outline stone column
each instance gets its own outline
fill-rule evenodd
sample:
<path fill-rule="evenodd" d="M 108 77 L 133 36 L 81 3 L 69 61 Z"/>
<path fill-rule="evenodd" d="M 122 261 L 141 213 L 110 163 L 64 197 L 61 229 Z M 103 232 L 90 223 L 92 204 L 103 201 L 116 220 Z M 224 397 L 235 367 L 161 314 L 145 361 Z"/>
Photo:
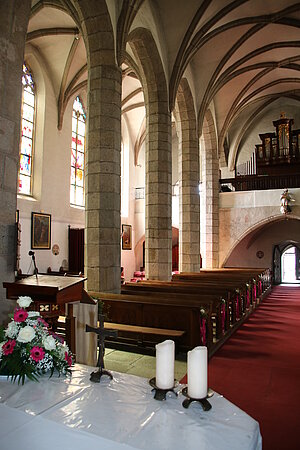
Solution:
<path fill-rule="evenodd" d="M 176 102 L 176 109 L 179 122 L 178 126 L 179 136 L 178 163 L 179 171 L 179 271 L 186 272 L 199 272 L 200 268 L 200 207 L 199 184 L 200 173 L 199 172 L 199 147 L 196 129 L 196 120 L 192 96 L 186 79 L 182 79 L 178 91 Z"/>
<path fill-rule="evenodd" d="M 85 255 L 88 290 L 116 292 L 120 292 L 120 164 L 121 134 L 121 70 L 116 66 L 103 64 L 90 67 L 89 73 L 88 118 L 87 158 L 86 163 L 86 216 Z"/>
<path fill-rule="evenodd" d="M 199 184 L 199 150 L 197 145 L 193 141 L 179 143 L 179 204 L 179 271 L 184 272 L 199 272 L 200 268 L 200 207 Z"/>
<path fill-rule="evenodd" d="M 16 242 L 15 225 L 17 198 L 17 179 L 19 160 L 20 127 L 22 88 L 21 78 L 22 74 L 22 68 L 24 57 L 25 40 L 31 5 L 31 0 L 1 0 L 0 5 L 0 237 L 0 323 L 7 319 L 7 315 L 16 303 L 6 300 L 6 293 L 2 286 L 3 281 L 14 281 L 14 270 L 16 250 Z"/>
<path fill-rule="evenodd" d="M 217 151 L 217 144 L 213 122 L 213 120 L 210 113 L 208 119 L 204 121 L 202 142 L 204 142 L 203 147 L 201 144 L 201 163 L 202 181 L 201 185 L 200 228 L 202 267 L 207 268 L 215 268 L 219 267 L 219 167 Z"/>
<path fill-rule="evenodd" d="M 167 107 L 167 102 L 161 102 L 159 106 L 157 99 L 155 104 L 151 103 L 147 112 L 146 160 L 146 171 L 145 220 L 145 262 L 146 278 L 151 279 L 170 280 L 172 272 L 172 164 L 171 141 L 171 116 Z"/>
<path fill-rule="evenodd" d="M 172 273 L 172 164 L 171 141 L 171 114 L 169 108 L 169 102 L 167 84 L 164 70 L 156 44 L 150 32 L 142 28 L 139 28 L 130 33 L 130 45 L 137 62 L 137 70 L 143 87 L 146 111 L 145 170 L 145 274 L 148 279 L 170 280 Z"/>

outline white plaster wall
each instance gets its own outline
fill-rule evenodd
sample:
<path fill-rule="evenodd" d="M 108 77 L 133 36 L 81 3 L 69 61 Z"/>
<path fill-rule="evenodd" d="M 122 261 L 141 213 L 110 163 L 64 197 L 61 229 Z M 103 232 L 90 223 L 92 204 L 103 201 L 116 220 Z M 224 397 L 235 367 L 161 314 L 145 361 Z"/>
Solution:
<path fill-rule="evenodd" d="M 220 204 L 219 219 L 219 243 L 220 241 L 219 256 L 220 266 L 224 265 L 238 242 L 242 241 L 251 231 L 257 232 L 257 236 L 255 240 L 259 240 L 256 246 L 261 245 L 263 241 L 259 241 L 260 232 L 258 230 L 262 226 L 285 220 L 285 216 L 280 213 L 280 197 L 283 190 L 269 190 L 265 191 L 237 192 L 219 193 Z M 292 213 L 286 217 L 289 218 L 300 219 L 300 189 L 289 189 L 295 201 L 291 203 L 292 209 Z M 243 263 L 242 266 L 255 265 L 259 263 L 249 252 L 242 253 L 242 247 L 240 247 L 240 254 L 244 256 L 237 259 L 236 265 Z M 274 243 L 278 238 L 270 233 L 267 238 Z M 256 247 L 255 254 L 260 248 Z M 285 240 L 289 238 L 287 233 Z M 246 239 L 243 245 L 247 245 Z"/>
<path fill-rule="evenodd" d="M 275 221 L 267 224 L 258 232 L 249 233 L 235 248 L 226 262 L 226 267 L 272 267 L 273 251 L 274 245 L 289 241 L 300 243 L 300 221 L 294 218 L 288 217 L 286 220 Z M 258 251 L 263 252 L 263 256 L 260 258 L 257 254 Z"/>
<path fill-rule="evenodd" d="M 135 248 L 138 234 L 137 233 L 137 229 L 135 221 L 135 175 L 136 169 L 134 165 L 134 148 L 127 129 L 125 124 L 123 121 L 122 125 L 123 140 L 124 136 L 129 149 L 129 200 L 128 217 L 121 217 L 121 224 L 127 224 L 132 226 L 132 246 L 131 250 L 122 250 L 121 246 L 121 264 L 124 268 L 124 276 L 126 281 L 128 281 L 132 278 L 133 274 L 136 269 L 135 264 Z"/>
<path fill-rule="evenodd" d="M 65 112 L 63 126 L 60 132 L 57 127 L 57 102 L 51 85 L 47 76 L 42 73 L 42 68 L 36 67 L 37 79 L 43 75 L 45 87 L 42 93 L 37 91 L 38 100 L 37 108 L 43 108 L 43 114 L 37 110 L 36 133 L 38 139 L 35 144 L 34 181 L 39 185 L 38 189 L 34 184 L 34 194 L 32 198 L 27 198 L 23 196 L 18 196 L 17 205 L 21 226 L 21 232 L 20 267 L 23 273 L 32 273 L 33 269 L 28 252 L 31 248 L 31 212 L 40 212 L 51 214 L 51 248 L 55 243 L 60 246 L 60 255 L 54 256 L 51 250 L 35 250 L 36 263 L 40 273 L 46 272 L 49 265 L 53 271 L 58 269 L 68 257 L 68 225 L 77 228 L 83 228 L 85 223 L 84 209 L 70 206 L 70 183 L 71 139 L 71 121 L 73 98 L 69 103 Z"/>
<path fill-rule="evenodd" d="M 141 244 L 145 234 L 145 199 L 135 199 L 134 212 L 135 234 L 135 249 L 136 265 L 135 270 L 139 270 L 142 265 L 142 248 Z M 145 188 L 145 144 L 143 144 L 140 150 L 138 158 L 138 164 L 135 168 L 134 173 L 134 177 L 133 182 L 134 188 Z"/>

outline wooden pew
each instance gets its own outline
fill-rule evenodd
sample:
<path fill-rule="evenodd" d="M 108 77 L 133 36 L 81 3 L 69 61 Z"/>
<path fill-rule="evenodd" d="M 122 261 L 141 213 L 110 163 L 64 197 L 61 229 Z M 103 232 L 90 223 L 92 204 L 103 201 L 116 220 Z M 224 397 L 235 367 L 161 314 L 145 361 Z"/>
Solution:
<path fill-rule="evenodd" d="M 89 292 L 92 297 L 101 300 L 104 305 L 104 312 L 106 312 L 110 321 L 120 324 L 131 325 L 169 330 L 179 330 L 185 332 L 180 341 L 180 345 L 185 351 L 203 343 L 201 333 L 200 326 L 204 318 L 206 331 L 205 338 L 205 344 L 210 348 L 213 342 L 212 313 L 214 302 L 221 300 L 215 297 L 210 296 L 200 299 L 192 296 L 178 295 L 177 296 L 167 295 L 164 299 L 159 295 L 152 294 L 148 295 L 131 295 L 95 292 Z"/>
<path fill-rule="evenodd" d="M 125 294 L 137 294 L 146 293 L 148 294 L 161 292 L 166 294 L 169 293 L 180 293 L 186 296 L 195 295 L 200 299 L 206 296 L 214 296 L 218 298 L 218 304 L 223 299 L 226 304 L 226 327 L 227 329 L 236 322 L 237 318 L 236 305 L 236 301 L 237 297 L 242 299 L 243 293 L 236 290 L 235 283 L 229 283 L 219 286 L 210 282 L 195 283 L 169 282 L 147 280 L 137 283 L 127 283 L 122 287 L 121 292 Z"/>
<path fill-rule="evenodd" d="M 241 281 L 246 282 L 249 286 L 246 296 L 247 303 L 249 306 L 249 303 L 254 306 L 258 303 L 261 296 L 262 296 L 270 289 L 271 285 L 270 269 L 256 268 L 219 268 L 217 269 L 200 269 L 200 272 L 196 273 L 182 273 L 173 275 L 172 280 L 177 281 L 191 281 L 207 279 L 217 279 L 215 280 L 229 279 L 236 282 Z"/>
<path fill-rule="evenodd" d="M 230 296 L 222 296 L 223 291 L 219 294 L 211 294 L 211 288 L 199 292 L 198 290 L 193 292 L 185 290 L 181 285 L 179 291 L 175 288 L 173 289 L 161 287 L 164 283 L 159 281 L 159 287 L 151 289 L 147 284 L 146 292 L 143 288 L 139 290 L 139 286 L 135 283 L 126 284 L 121 291 L 122 294 L 127 295 L 135 295 L 142 296 L 140 295 L 154 296 L 159 300 L 161 304 L 165 303 L 166 298 L 171 299 L 181 299 L 183 302 L 195 300 L 199 305 L 205 309 L 205 306 L 208 302 L 212 304 L 212 320 L 215 331 L 216 338 L 218 339 L 231 327 L 230 318 L 230 309 L 231 307 Z"/>
<path fill-rule="evenodd" d="M 249 313 L 250 303 L 255 304 L 253 290 L 263 273 L 263 269 L 251 270 L 228 269 L 204 270 L 199 273 L 183 273 L 173 276 L 172 282 L 165 282 L 154 280 L 146 280 L 136 283 L 127 283 L 121 287 L 121 294 L 90 292 L 90 295 L 99 299 L 103 302 L 108 313 L 109 318 L 121 332 L 121 336 L 131 333 L 140 332 L 141 327 L 147 330 L 144 335 L 151 335 L 149 329 L 155 329 L 166 330 L 166 334 L 161 336 L 171 336 L 172 331 L 186 331 L 181 337 L 182 347 L 187 350 L 203 343 L 203 337 L 211 355 L 215 347 L 227 337 L 244 317 Z"/>

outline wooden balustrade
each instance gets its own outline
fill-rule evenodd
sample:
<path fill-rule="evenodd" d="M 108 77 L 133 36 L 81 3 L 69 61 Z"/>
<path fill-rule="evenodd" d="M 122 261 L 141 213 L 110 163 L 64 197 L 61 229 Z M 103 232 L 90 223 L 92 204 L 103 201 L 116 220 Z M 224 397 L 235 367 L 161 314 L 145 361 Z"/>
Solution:
<path fill-rule="evenodd" d="M 237 191 L 266 190 L 271 189 L 300 188 L 300 173 L 296 174 L 291 174 L 273 175 L 275 176 L 267 175 L 251 175 L 239 176 L 234 178 L 220 179 L 220 192 Z"/>

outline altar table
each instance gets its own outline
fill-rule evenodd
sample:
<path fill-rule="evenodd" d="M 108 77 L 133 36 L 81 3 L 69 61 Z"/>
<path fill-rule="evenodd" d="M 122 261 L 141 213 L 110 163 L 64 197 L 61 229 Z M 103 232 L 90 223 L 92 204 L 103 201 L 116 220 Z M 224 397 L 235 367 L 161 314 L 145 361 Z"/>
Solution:
<path fill-rule="evenodd" d="M 136 376 L 113 372 L 113 380 L 104 375 L 99 384 L 90 382 L 89 375 L 94 369 L 90 367 L 76 364 L 71 378 L 57 377 L 42 377 L 39 383 L 28 381 L 23 385 L 14 384 L 2 377 L 0 381 L 0 450 L 90 450 L 94 448 L 104 450 L 130 450 L 134 449 L 151 450 L 261 450 L 261 437 L 258 423 L 244 412 L 217 393 L 209 400 L 213 408 L 205 413 L 199 403 L 192 403 L 188 409 L 182 408 L 182 402 L 185 398 L 181 392 L 184 385 L 176 386 L 177 396 L 169 392 L 165 401 L 154 400 L 148 380 Z"/>

